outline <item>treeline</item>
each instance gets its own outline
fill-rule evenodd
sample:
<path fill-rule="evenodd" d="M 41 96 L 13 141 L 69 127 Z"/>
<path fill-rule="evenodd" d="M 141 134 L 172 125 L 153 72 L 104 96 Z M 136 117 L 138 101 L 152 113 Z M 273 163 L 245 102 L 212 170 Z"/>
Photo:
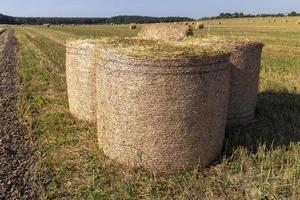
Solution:
<path fill-rule="evenodd" d="M 0 24 L 30 24 L 34 25 L 47 24 L 111 24 L 109 23 L 118 24 L 143 23 L 149 23 L 170 22 L 194 21 L 193 20 L 193 19 L 185 17 L 159 17 L 137 16 L 119 16 L 108 18 L 74 18 L 52 17 L 13 17 L 0 14 Z"/>
<path fill-rule="evenodd" d="M 136 23 L 152 23 L 171 22 L 181 22 L 187 21 L 191 21 L 195 20 L 190 18 L 184 17 L 158 17 L 140 16 L 116 16 L 107 19 L 107 23 L 123 24 Z"/>
<path fill-rule="evenodd" d="M 300 16 L 300 13 L 298 13 L 294 11 L 292 11 L 292 12 L 284 14 L 285 13 L 271 14 L 257 14 L 255 15 L 251 14 L 237 13 L 239 12 L 231 13 L 220 13 L 219 16 L 211 17 L 207 17 L 201 18 L 205 20 L 208 19 L 218 19 L 235 18 L 245 18 L 262 17 L 276 17 L 293 16 Z"/>

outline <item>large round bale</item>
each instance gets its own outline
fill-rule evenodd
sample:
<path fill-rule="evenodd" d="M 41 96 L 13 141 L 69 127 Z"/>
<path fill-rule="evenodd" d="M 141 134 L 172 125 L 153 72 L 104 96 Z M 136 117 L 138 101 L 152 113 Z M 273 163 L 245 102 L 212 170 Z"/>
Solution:
<path fill-rule="evenodd" d="M 131 29 L 132 30 L 137 28 L 137 25 L 135 24 L 130 24 L 129 29 Z"/>
<path fill-rule="evenodd" d="M 78 40 L 67 42 L 66 49 L 66 74 L 67 86 L 69 105 L 69 110 L 72 115 L 78 119 L 81 120 L 94 123 L 96 120 L 96 79 L 94 59 L 94 48 L 96 44 L 96 41 L 84 40 L 82 41 Z"/>
<path fill-rule="evenodd" d="M 193 31 L 192 30 L 189 26 L 185 25 L 181 25 L 166 23 L 163 23 L 159 24 L 153 24 L 147 25 L 142 27 L 141 31 L 138 33 L 138 37 L 142 39 L 146 39 L 163 40 L 174 40 L 178 41 L 191 36 L 193 35 Z"/>
<path fill-rule="evenodd" d="M 300 24 L 300 20 L 296 22 L 299 26 Z"/>
<path fill-rule="evenodd" d="M 150 170 L 165 172 L 172 172 L 206 166 L 216 159 L 222 149 L 227 113 L 229 95 L 230 75 L 229 54 L 215 47 L 208 47 L 180 45 L 176 42 L 168 42 L 134 39 L 111 39 L 106 48 L 102 47 L 100 63 L 97 67 L 97 91 L 98 101 L 97 112 L 100 113 L 98 117 L 98 134 L 101 147 L 109 158 L 131 167 L 140 167 Z"/>
<path fill-rule="evenodd" d="M 229 105 L 227 126 L 234 126 L 247 125 L 254 119 L 258 92 L 261 58 L 263 44 L 259 42 L 244 42 L 232 42 L 235 44 L 231 46 L 231 62 L 232 66 L 231 85 L 231 91 Z"/>
<path fill-rule="evenodd" d="M 43 24 L 44 27 L 48 28 L 52 25 L 49 24 Z"/>
<path fill-rule="evenodd" d="M 195 27 L 197 29 L 204 29 L 204 24 L 200 23 L 197 23 Z"/>

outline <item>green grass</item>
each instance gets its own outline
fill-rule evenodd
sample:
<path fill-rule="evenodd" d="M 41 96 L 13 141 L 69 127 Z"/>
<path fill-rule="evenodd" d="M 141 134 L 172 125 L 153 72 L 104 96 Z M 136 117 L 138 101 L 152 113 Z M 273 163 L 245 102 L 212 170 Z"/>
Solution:
<path fill-rule="evenodd" d="M 300 26 L 295 25 L 296 18 L 291 18 L 287 24 L 280 18 L 277 23 L 269 24 L 266 20 L 258 19 L 249 26 L 247 19 L 233 20 L 223 20 L 221 26 L 215 21 L 210 22 L 210 28 L 205 21 L 205 30 L 196 30 L 196 36 L 216 35 L 225 37 L 238 36 L 252 37 L 263 41 L 266 45 L 263 52 L 260 91 L 257 109 L 257 122 L 251 126 L 227 130 L 224 150 L 221 157 L 211 166 L 200 172 L 196 169 L 188 172 L 170 175 L 164 175 L 154 174 L 139 170 L 135 171 L 125 168 L 109 160 L 97 146 L 96 131 L 96 126 L 78 121 L 71 117 L 68 110 L 65 76 L 65 51 L 64 42 L 70 38 L 99 38 L 103 36 L 134 36 L 138 31 L 130 30 L 128 26 L 67 26 L 63 27 L 53 26 L 48 29 L 38 26 L 14 27 L 20 44 L 19 57 L 20 61 L 19 68 L 21 91 L 19 106 L 21 114 L 27 121 L 35 142 L 40 145 L 41 156 L 41 178 L 44 184 L 46 197 L 50 199 L 248 199 L 300 199 L 300 193 L 300 55 Z"/>

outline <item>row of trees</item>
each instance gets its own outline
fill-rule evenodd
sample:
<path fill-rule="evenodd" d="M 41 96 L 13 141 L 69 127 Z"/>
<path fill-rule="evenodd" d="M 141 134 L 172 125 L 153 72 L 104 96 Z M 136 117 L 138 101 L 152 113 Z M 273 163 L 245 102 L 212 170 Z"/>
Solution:
<path fill-rule="evenodd" d="M 190 18 L 184 17 L 158 17 L 140 16 L 115 16 L 117 17 L 112 17 L 107 19 L 107 23 L 123 24 L 134 23 L 152 23 L 169 22 L 182 22 L 187 21 L 191 21 L 195 20 Z"/>
<path fill-rule="evenodd" d="M 257 14 L 255 15 L 251 14 L 237 13 L 239 12 L 231 13 L 220 13 L 219 16 L 213 17 L 205 17 L 202 19 L 217 19 L 234 18 L 243 18 L 260 17 L 275 17 L 292 16 L 300 16 L 300 13 L 298 13 L 294 11 L 292 11 L 292 12 L 284 14 L 285 13 L 271 14 Z"/>
<path fill-rule="evenodd" d="M 48 24 L 46 23 L 53 24 L 100 24 L 111 23 L 118 24 L 141 23 L 147 23 L 170 22 L 174 22 L 191 21 L 194 19 L 183 17 L 159 17 L 137 16 L 119 16 L 108 18 L 72 18 L 50 17 L 13 17 L 0 14 L 0 24 Z"/>

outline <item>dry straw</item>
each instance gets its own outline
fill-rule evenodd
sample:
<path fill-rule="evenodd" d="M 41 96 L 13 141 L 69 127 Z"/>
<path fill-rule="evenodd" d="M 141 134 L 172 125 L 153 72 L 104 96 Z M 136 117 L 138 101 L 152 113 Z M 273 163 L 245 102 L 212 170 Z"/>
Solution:
<path fill-rule="evenodd" d="M 101 58 L 97 67 L 97 74 L 98 118 L 98 130 L 99 138 L 105 154 L 110 158 L 131 167 L 141 167 L 152 170 L 166 172 L 179 171 L 185 169 L 190 169 L 197 166 L 204 167 L 213 161 L 219 154 L 223 145 L 224 133 L 229 95 L 230 73 L 229 54 L 220 50 L 209 52 L 205 49 L 190 48 L 184 45 L 178 46 L 156 41 L 138 41 L 132 38 L 132 41 L 125 41 L 123 46 L 119 44 L 123 41 L 109 41 L 114 45 L 101 48 Z M 162 57 L 152 54 L 160 49 Z M 182 54 L 187 48 L 188 54 Z"/>
<path fill-rule="evenodd" d="M 81 120 L 91 122 L 96 122 L 96 88 L 95 83 L 96 83 L 94 59 L 94 49 L 96 41 L 83 40 L 85 41 L 71 41 L 67 43 L 66 64 L 66 73 L 69 107 L 70 113 L 75 117 Z"/>
<path fill-rule="evenodd" d="M 142 27 L 142 29 L 137 36 L 143 39 L 147 39 L 166 40 L 174 40 L 178 41 L 193 35 L 193 32 L 191 28 L 187 25 L 180 25 L 174 24 L 163 23 L 159 24 L 152 24 Z"/>
<path fill-rule="evenodd" d="M 231 91 L 229 104 L 228 119 L 227 125 L 232 126 L 247 125 L 254 119 L 257 99 L 259 80 L 260 69 L 262 48 L 263 48 L 263 44 L 258 42 L 234 42 L 231 48 L 231 61 L 232 65 L 231 86 Z"/>

